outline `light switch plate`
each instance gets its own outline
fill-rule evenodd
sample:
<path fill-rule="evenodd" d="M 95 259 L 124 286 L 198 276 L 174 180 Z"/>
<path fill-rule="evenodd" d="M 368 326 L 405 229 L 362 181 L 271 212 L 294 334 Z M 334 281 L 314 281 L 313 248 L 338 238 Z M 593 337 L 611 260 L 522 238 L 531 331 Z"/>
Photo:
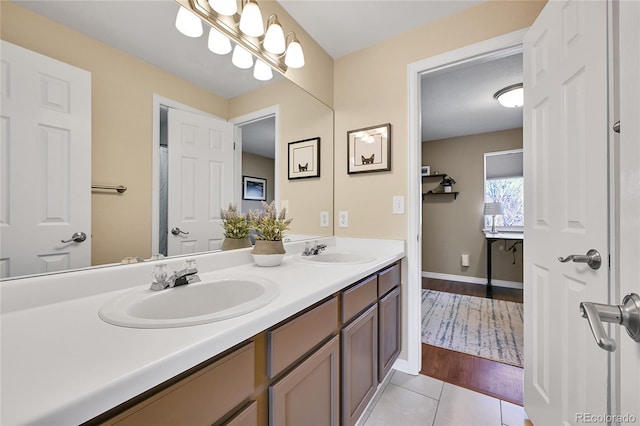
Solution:
<path fill-rule="evenodd" d="M 320 214 L 320 226 L 323 227 L 329 227 L 329 212 L 327 211 L 321 211 Z"/>
<path fill-rule="evenodd" d="M 339 227 L 341 227 L 345 228 L 349 226 L 348 211 L 339 211 Z"/>
<path fill-rule="evenodd" d="M 403 214 L 405 213 L 404 200 L 404 196 L 393 196 L 393 214 Z"/>

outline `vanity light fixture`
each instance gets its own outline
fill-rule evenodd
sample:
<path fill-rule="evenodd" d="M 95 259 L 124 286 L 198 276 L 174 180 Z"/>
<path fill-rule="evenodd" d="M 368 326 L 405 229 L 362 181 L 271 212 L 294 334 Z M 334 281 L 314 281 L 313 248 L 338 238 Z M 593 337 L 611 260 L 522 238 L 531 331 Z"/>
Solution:
<path fill-rule="evenodd" d="M 267 81 L 273 78 L 272 68 L 261 60 L 257 59 L 254 67 L 253 76 L 258 80 L 263 81 Z"/>
<path fill-rule="evenodd" d="M 237 4 L 236 0 L 207 0 L 211 8 L 218 13 L 225 16 L 232 16 L 236 14 L 238 9 L 237 8 Z"/>
<path fill-rule="evenodd" d="M 287 36 L 288 44 L 286 53 L 285 58 L 285 63 L 288 67 L 295 68 L 302 68 L 305 64 L 305 60 L 303 51 L 300 43 L 293 32 L 289 32 Z"/>
<path fill-rule="evenodd" d="M 256 0 L 240 0 L 243 6 L 241 12 L 237 11 L 236 0 L 175 0 L 180 6 L 176 25 L 182 33 L 192 37 L 197 37 L 202 34 L 202 30 L 198 31 L 185 29 L 197 26 L 192 17 L 196 17 L 201 28 L 201 20 L 208 24 L 212 27 L 209 33 L 208 47 L 213 52 L 219 54 L 227 54 L 231 49 L 230 41 L 234 42 L 236 46 L 233 51 L 232 62 L 240 68 L 246 69 L 252 67 L 254 62 L 252 55 L 263 61 L 253 73 L 256 78 L 263 79 L 272 78 L 273 72 L 267 73 L 265 65 L 276 69 L 283 74 L 290 68 L 302 68 L 305 64 L 304 53 L 300 42 L 293 32 L 289 32 L 285 38 L 283 29 L 276 15 L 270 15 L 266 25 L 267 31 L 265 35 L 262 14 Z M 177 25 L 184 20 L 188 20 L 190 24 Z"/>
<path fill-rule="evenodd" d="M 261 37 L 264 33 L 264 28 L 262 16 L 259 6 L 254 0 L 244 0 L 244 4 L 239 24 L 239 29 L 248 36 L 255 37 Z"/>
<path fill-rule="evenodd" d="M 233 51 L 232 59 L 232 63 L 237 67 L 241 69 L 250 69 L 253 65 L 253 56 L 243 47 L 239 45 L 236 45 Z"/>
<path fill-rule="evenodd" d="M 500 90 L 494 94 L 494 98 L 503 106 L 509 108 L 522 107 L 524 103 L 524 98 L 523 83 L 518 83 L 506 87 Z"/>
<path fill-rule="evenodd" d="M 193 13 L 189 10 L 182 6 L 181 6 L 178 12 L 175 23 L 176 28 L 183 34 L 189 37 L 195 38 L 200 37 L 203 33 L 203 28 L 201 20 Z"/>
<path fill-rule="evenodd" d="M 263 46 L 268 52 L 279 55 L 284 53 L 286 49 L 284 32 L 280 23 L 278 20 L 276 15 L 271 15 L 268 20 L 267 29 L 263 43 Z"/>
<path fill-rule="evenodd" d="M 209 32 L 208 41 L 208 47 L 211 52 L 221 55 L 231 52 L 232 48 L 230 40 L 223 34 L 215 28 L 211 27 Z"/>

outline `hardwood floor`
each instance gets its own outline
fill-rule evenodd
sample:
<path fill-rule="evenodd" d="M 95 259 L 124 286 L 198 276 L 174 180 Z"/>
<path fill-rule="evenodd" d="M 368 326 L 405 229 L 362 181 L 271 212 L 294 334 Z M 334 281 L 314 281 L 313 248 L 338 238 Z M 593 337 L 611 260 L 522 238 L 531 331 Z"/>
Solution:
<path fill-rule="evenodd" d="M 453 384 L 479 392 L 523 406 L 523 369 L 518 367 L 430 345 L 422 344 L 422 368 L 420 373 Z M 486 286 L 480 285 L 433 279 L 423 278 L 422 288 L 480 297 L 484 297 L 486 293 Z M 523 303 L 522 290 L 493 287 L 493 298 L 498 299 Z"/>

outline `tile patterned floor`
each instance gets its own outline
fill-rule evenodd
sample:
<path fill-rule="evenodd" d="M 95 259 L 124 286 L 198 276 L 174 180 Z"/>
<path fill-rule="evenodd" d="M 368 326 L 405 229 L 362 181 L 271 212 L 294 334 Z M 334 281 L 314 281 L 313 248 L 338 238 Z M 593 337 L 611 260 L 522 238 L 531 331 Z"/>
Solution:
<path fill-rule="evenodd" d="M 394 370 L 384 381 L 373 400 L 358 422 L 358 426 L 408 426 L 413 425 L 432 426 L 523 426 L 526 415 L 522 407 L 423 375 L 413 376 Z"/>

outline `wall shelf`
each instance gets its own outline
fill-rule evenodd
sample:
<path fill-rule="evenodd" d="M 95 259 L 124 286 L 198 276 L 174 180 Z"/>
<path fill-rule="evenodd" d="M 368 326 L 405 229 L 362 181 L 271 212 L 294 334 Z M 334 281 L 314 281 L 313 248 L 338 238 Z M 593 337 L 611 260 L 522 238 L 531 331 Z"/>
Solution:
<path fill-rule="evenodd" d="M 452 195 L 454 196 L 454 200 L 457 199 L 457 194 L 458 196 L 459 192 L 437 192 L 429 191 L 427 192 L 422 194 L 423 201 L 428 196 L 433 196 L 448 195 Z"/>
<path fill-rule="evenodd" d="M 422 179 L 435 178 L 441 178 L 441 179 L 447 176 L 447 174 L 433 174 L 429 175 L 422 175 Z"/>

